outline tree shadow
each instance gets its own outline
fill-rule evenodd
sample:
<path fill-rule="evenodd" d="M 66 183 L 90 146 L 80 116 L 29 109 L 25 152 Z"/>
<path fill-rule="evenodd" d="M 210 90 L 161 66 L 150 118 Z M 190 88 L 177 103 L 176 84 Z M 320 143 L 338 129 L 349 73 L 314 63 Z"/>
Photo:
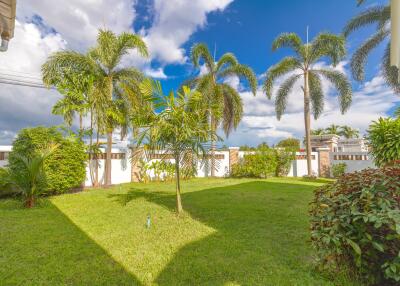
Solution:
<path fill-rule="evenodd" d="M 203 239 L 188 244 L 179 250 L 174 257 L 158 276 L 155 282 L 159 285 L 331 285 L 322 277 L 315 273 L 312 261 L 312 252 L 309 242 L 308 204 L 312 197 L 312 191 L 315 186 L 292 183 L 280 183 L 264 181 L 254 181 L 230 186 L 207 189 L 195 192 L 184 193 L 182 197 L 184 209 L 194 219 L 215 229 L 215 233 Z M 125 204 L 139 198 L 143 198 L 151 202 L 161 205 L 173 211 L 175 207 L 175 198 L 174 193 L 167 193 L 133 189 L 126 194 L 111 195 L 113 199 Z"/>
<path fill-rule="evenodd" d="M 137 278 L 126 270 L 117 262 L 100 246 L 89 237 L 55 206 L 50 201 L 37 208 L 28 210 L 19 208 L 19 202 L 9 200 L 1 202 L 0 209 L 0 265 L 0 277 L 1 285 L 141 285 Z M 10 207 L 13 203 L 14 208 Z"/>

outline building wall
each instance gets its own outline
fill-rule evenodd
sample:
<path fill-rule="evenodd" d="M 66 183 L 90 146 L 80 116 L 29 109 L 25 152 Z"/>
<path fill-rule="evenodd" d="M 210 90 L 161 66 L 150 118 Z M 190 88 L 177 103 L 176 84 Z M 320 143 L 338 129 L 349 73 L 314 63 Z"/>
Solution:
<path fill-rule="evenodd" d="M 296 152 L 296 160 L 293 160 L 288 175 L 288 177 L 300 177 L 304 176 L 308 174 L 307 167 L 306 153 L 304 152 Z M 319 175 L 318 152 L 312 152 L 312 159 L 311 163 L 313 175 L 314 173 L 317 177 Z"/>
<path fill-rule="evenodd" d="M 346 173 L 354 172 L 356 171 L 360 171 L 367 168 L 376 168 L 375 164 L 374 164 L 372 156 L 367 152 L 331 152 L 330 155 L 331 164 L 334 165 L 340 163 L 346 163 L 347 167 L 346 169 Z"/>

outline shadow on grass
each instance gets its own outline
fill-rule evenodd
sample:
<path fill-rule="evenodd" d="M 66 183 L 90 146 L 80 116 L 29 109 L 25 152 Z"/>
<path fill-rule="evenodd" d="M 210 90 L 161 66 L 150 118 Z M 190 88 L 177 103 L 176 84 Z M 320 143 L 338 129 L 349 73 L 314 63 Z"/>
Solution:
<path fill-rule="evenodd" d="M 0 285 L 140 285 L 137 279 L 119 264 L 102 248 L 82 231 L 54 205 L 49 200 L 40 207 L 28 210 L 19 208 L 18 202 L 9 201 L 3 202 L 0 206 L 0 266 Z M 14 209 L 9 205 L 14 203 Z"/>
<path fill-rule="evenodd" d="M 252 182 L 186 193 L 182 195 L 184 209 L 193 218 L 217 230 L 215 234 L 189 244 L 180 249 L 155 281 L 159 285 L 318 285 L 331 285 L 322 277 L 314 273 L 311 256 L 312 252 L 308 242 L 309 238 L 307 210 L 314 186 L 291 183 L 283 183 L 259 181 Z M 137 189 L 132 189 L 125 194 L 116 194 L 109 196 L 124 205 L 136 199 L 141 198 L 168 208 L 173 212 L 175 205 L 175 194 L 149 191 Z"/>

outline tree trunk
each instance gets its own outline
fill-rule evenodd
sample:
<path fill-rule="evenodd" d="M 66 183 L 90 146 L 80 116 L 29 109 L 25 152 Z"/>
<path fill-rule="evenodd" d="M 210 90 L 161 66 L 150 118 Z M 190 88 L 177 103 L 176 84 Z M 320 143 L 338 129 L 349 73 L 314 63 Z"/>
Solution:
<path fill-rule="evenodd" d="M 79 115 L 79 120 L 80 136 L 83 136 L 83 117 L 81 113 Z"/>
<path fill-rule="evenodd" d="M 96 152 L 95 159 L 95 187 L 98 187 L 99 185 L 99 160 L 98 155 Z M 96 143 L 96 147 L 100 146 L 99 145 L 99 127 L 97 122 L 97 126 Z"/>
<path fill-rule="evenodd" d="M 107 187 L 111 186 L 111 164 L 112 146 L 112 132 L 108 131 L 107 134 L 107 148 L 106 153 L 105 172 L 105 186 Z"/>
<path fill-rule="evenodd" d="M 180 172 L 179 159 L 179 155 L 176 155 L 175 158 L 175 164 L 176 182 L 176 206 L 177 214 L 179 214 L 181 213 L 183 209 L 181 200 L 180 187 Z"/>
<path fill-rule="evenodd" d="M 111 165 L 112 143 L 112 134 L 113 130 L 112 128 L 108 128 L 107 133 L 107 146 L 106 155 L 105 170 L 106 174 L 105 179 L 105 186 L 107 187 L 111 186 L 111 172 L 112 174 Z M 112 102 L 113 92 L 113 86 L 112 79 L 110 76 L 110 83 L 109 88 L 110 86 L 109 95 L 110 99 Z"/>
<path fill-rule="evenodd" d="M 309 75 L 307 70 L 304 74 L 304 113 L 305 127 L 305 131 L 307 162 L 307 172 L 308 176 L 312 175 L 311 154 L 311 140 L 310 135 L 311 137 L 310 130 L 310 104 L 309 83 Z"/>
<path fill-rule="evenodd" d="M 93 162 L 94 158 L 93 149 L 93 108 L 91 108 L 90 113 L 90 139 L 89 144 L 90 148 L 89 159 L 89 167 L 90 175 L 92 186 L 95 186 L 95 182 L 92 162 Z"/>
<path fill-rule="evenodd" d="M 215 150 L 216 152 L 216 143 L 213 137 L 211 140 L 211 177 L 215 177 L 216 165 Z M 216 122 L 214 116 L 211 115 L 211 129 L 213 133 L 216 131 Z"/>
<path fill-rule="evenodd" d="M 32 196 L 28 196 L 26 201 L 25 204 L 26 208 L 32 208 L 34 205 L 34 197 Z"/>

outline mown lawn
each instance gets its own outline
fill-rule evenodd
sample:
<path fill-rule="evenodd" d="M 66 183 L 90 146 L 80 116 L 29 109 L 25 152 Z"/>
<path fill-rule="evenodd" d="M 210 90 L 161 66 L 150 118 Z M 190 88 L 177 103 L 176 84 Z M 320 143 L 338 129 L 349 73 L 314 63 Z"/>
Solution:
<path fill-rule="evenodd" d="M 12 200 L 0 200 L 0 285 L 232 285 L 356 285 L 341 277 L 332 278 L 317 272 L 313 261 L 313 251 L 309 243 L 308 217 L 307 212 L 313 189 L 320 184 L 291 179 L 248 180 L 220 179 L 196 179 L 183 184 L 183 203 L 186 214 L 178 219 L 174 212 L 174 187 L 173 183 L 129 184 L 106 190 L 92 190 L 81 193 L 53 197 L 42 202 L 40 206 L 32 210 L 22 209 L 19 202 Z M 149 213 L 153 224 L 146 229 L 146 218 Z"/>

